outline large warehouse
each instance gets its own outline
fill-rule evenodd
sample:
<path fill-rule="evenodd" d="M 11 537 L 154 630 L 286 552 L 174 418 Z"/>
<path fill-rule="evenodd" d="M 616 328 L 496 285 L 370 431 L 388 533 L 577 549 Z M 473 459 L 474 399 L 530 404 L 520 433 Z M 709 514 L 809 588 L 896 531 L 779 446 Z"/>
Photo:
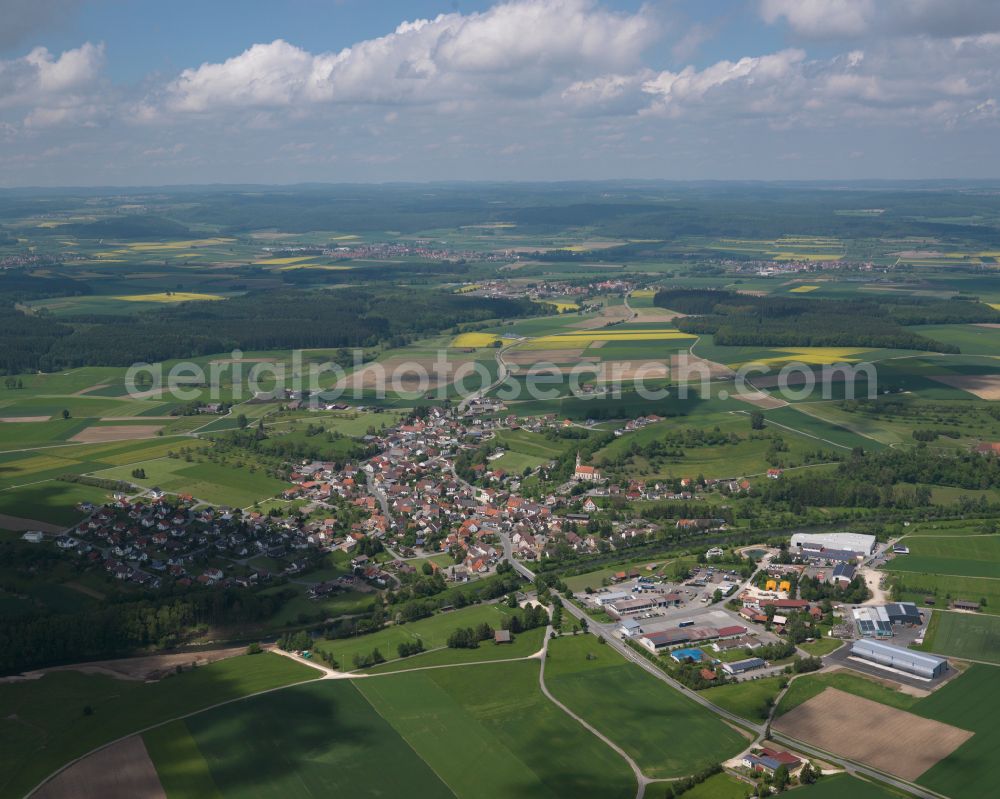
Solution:
<path fill-rule="evenodd" d="M 824 549 L 835 551 L 850 551 L 866 557 L 875 552 L 876 542 L 875 536 L 855 533 L 839 533 L 819 534 L 797 533 L 791 537 L 791 546 L 793 551 L 805 549 L 814 550 Z"/>
<path fill-rule="evenodd" d="M 948 661 L 942 658 L 916 652 L 875 640 L 861 640 L 854 643 L 851 650 L 852 656 L 882 666 L 891 668 L 929 680 L 940 676 L 948 670 Z"/>

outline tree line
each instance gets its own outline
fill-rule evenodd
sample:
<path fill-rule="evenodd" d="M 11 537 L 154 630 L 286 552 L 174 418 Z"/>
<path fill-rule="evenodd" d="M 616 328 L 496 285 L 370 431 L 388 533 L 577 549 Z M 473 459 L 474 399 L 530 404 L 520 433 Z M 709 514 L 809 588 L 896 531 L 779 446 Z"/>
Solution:
<path fill-rule="evenodd" d="M 1000 312 L 974 299 L 930 300 L 919 298 L 897 298 L 883 301 L 810 299 L 776 296 L 759 297 L 731 291 L 703 289 L 668 289 L 655 294 L 654 305 L 687 314 L 676 321 L 679 330 L 694 334 L 712 334 L 716 344 L 735 346 L 848 346 L 898 348 L 951 353 L 959 353 L 959 348 L 907 330 L 905 326 L 938 323 L 1000 323 Z"/>

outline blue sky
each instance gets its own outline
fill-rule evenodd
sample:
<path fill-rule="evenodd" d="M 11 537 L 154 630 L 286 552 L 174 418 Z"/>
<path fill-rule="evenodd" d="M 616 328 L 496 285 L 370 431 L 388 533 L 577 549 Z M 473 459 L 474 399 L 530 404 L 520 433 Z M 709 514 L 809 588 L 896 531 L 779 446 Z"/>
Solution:
<path fill-rule="evenodd" d="M 607 0 L 406 0 L 294 0 L 274 1 L 0 0 L 0 186 L 471 179 L 552 180 L 630 177 L 685 179 L 801 179 L 1000 177 L 995 144 L 1000 131 L 1000 4 L 992 0 L 735 0 L 711 2 Z"/>

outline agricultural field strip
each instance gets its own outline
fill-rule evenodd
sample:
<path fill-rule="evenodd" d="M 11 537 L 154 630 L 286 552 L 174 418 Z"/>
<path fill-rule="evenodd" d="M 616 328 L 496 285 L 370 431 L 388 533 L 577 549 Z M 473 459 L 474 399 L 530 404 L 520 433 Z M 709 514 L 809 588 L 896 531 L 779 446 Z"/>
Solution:
<path fill-rule="evenodd" d="M 546 685 L 544 680 L 547 651 L 550 639 L 549 632 L 551 628 L 547 628 L 544 647 L 539 670 L 539 687 L 544 696 L 557 707 L 609 747 L 625 760 L 633 772 L 637 782 L 637 799 L 642 799 L 645 784 L 651 781 L 644 774 L 634 759 L 620 746 L 572 711 L 565 705 L 554 697 Z"/>
<path fill-rule="evenodd" d="M 103 744 L 82 755 L 76 757 L 49 775 L 41 782 L 29 791 L 24 799 L 29 799 L 43 786 L 75 764 L 98 752 L 120 743 L 134 736 L 142 735 L 150 731 L 178 721 L 184 720 L 208 711 L 260 696 L 284 690 L 291 687 L 312 683 L 322 680 L 325 676 L 321 676 L 314 679 L 278 686 L 227 700 L 152 724 L 140 729 L 135 730 Z M 315 664 L 301 661 L 307 665 L 315 668 Z"/>
<path fill-rule="evenodd" d="M 545 697 L 563 712 L 608 746 L 627 762 L 641 787 L 636 796 L 641 796 L 645 785 L 654 782 L 669 782 L 679 777 L 655 778 L 646 777 L 635 761 L 616 743 L 572 711 L 550 693 L 544 681 L 545 654 L 550 638 L 551 628 L 546 628 L 545 643 L 541 652 L 524 657 L 419 667 L 405 671 L 374 674 L 353 673 L 349 674 L 339 673 L 299 657 L 279 652 L 322 673 L 314 679 L 268 689 L 218 703 L 150 725 L 103 744 L 63 765 L 29 792 L 28 797 L 32 796 L 44 785 L 77 763 L 97 752 L 102 751 L 129 739 L 180 721 L 229 705 L 286 689 L 330 679 L 346 679 L 351 680 L 404 675 L 422 671 L 519 662 L 534 660 L 539 660 L 539 687 Z M 381 716 L 380 712 L 372 705 L 373 710 Z M 425 759 L 417 752 L 418 758 Z M 432 771 L 436 771 L 428 764 Z"/>

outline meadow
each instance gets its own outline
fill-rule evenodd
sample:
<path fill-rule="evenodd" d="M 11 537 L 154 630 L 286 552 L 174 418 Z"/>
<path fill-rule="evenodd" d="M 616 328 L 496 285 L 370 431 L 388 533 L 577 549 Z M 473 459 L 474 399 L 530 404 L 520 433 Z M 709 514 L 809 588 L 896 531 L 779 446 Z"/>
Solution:
<path fill-rule="evenodd" d="M 950 601 L 958 599 L 980 603 L 982 613 L 991 614 L 1000 614 L 1000 580 L 989 578 L 971 577 L 909 572 L 892 572 L 892 582 L 897 585 L 900 598 L 924 606 L 926 597 L 933 597 L 935 606 L 946 607 Z"/>
<path fill-rule="evenodd" d="M 19 797 L 57 768 L 96 747 L 143 728 L 235 698 L 315 678 L 317 671 L 276 654 L 235 657 L 174 675 L 152 684 L 72 671 L 54 671 L 37 680 L 0 683 L 0 794 Z"/>
<path fill-rule="evenodd" d="M 895 557 L 886 565 L 886 569 L 892 571 L 932 573 L 939 575 L 953 575 L 988 578 L 1000 578 L 1000 535 L 972 535 L 965 537 L 950 536 L 937 538 L 928 536 L 906 537 L 902 541 L 910 550 L 909 554 Z"/>
<path fill-rule="evenodd" d="M 422 654 L 406 658 L 391 660 L 383 664 L 365 670 L 365 674 L 384 674 L 444 666 L 468 665 L 526 658 L 536 654 L 543 645 L 545 632 L 544 628 L 536 628 L 515 635 L 512 643 L 501 645 L 488 641 L 473 649 L 453 649 L 445 647 L 435 649 Z"/>
<path fill-rule="evenodd" d="M 934 611 L 932 615 L 920 649 L 938 654 L 990 662 L 1000 665 L 1000 615 L 941 612 Z"/>
<path fill-rule="evenodd" d="M 506 799 L 511 796 L 536 799 L 572 796 L 584 799 L 610 799 L 635 796 L 635 779 L 623 759 L 550 702 L 539 691 L 537 662 L 514 662 L 408 672 L 358 681 L 356 687 L 458 796 L 473 799 Z"/>
<path fill-rule="evenodd" d="M 738 753 L 747 743 L 745 738 L 712 714 L 653 676 L 629 663 L 611 647 L 601 646 L 593 635 L 559 637 L 550 642 L 544 681 L 554 696 L 628 752 L 647 776 L 659 778 L 687 775 Z"/>
<path fill-rule="evenodd" d="M 974 732 L 974 736 L 956 751 L 923 774 L 918 780 L 919 784 L 958 799 L 975 799 L 988 795 L 994 790 L 995 782 L 990 768 L 983 765 L 991 763 L 1000 746 L 1000 726 L 996 723 L 1000 710 L 1000 699 L 995 691 L 1000 671 L 994 666 L 974 665 L 963 675 L 916 704 L 912 711 L 919 715 Z"/>
<path fill-rule="evenodd" d="M 396 624 L 374 633 L 349 639 L 321 640 L 316 642 L 315 648 L 334 657 L 344 672 L 353 669 L 354 655 L 365 656 L 377 648 L 388 659 L 397 659 L 397 645 L 421 641 L 427 651 L 444 647 L 450 634 L 456 629 L 462 627 L 475 627 L 485 621 L 495 629 L 500 629 L 501 623 L 512 611 L 503 604 L 493 604 L 474 605 L 448 612 L 439 613 L 428 618 L 403 624 Z M 479 646 L 482 651 L 497 648 L 507 652 L 507 647 L 497 647 L 489 640 Z M 416 656 L 422 662 L 426 655 Z"/>
<path fill-rule="evenodd" d="M 144 740 L 169 799 L 196 799 L 204 796 L 239 799 L 277 799 L 291 795 L 320 798 L 339 795 L 365 797 L 408 795 L 424 799 L 443 799 L 455 796 L 382 716 L 376 713 L 352 683 L 327 681 L 294 687 L 205 712 L 145 734 Z"/>
<path fill-rule="evenodd" d="M 764 473 L 770 465 L 768 455 L 779 439 L 784 447 L 776 456 L 778 460 L 774 465 L 787 468 L 811 462 L 817 450 L 827 449 L 828 454 L 820 460 L 834 460 L 837 448 L 796 432 L 774 426 L 764 431 L 752 432 L 749 414 L 737 413 L 704 414 L 694 424 L 674 419 L 652 424 L 632 434 L 618 438 L 596 453 L 594 459 L 598 465 L 614 465 L 619 458 L 628 457 L 633 446 L 647 444 L 683 430 L 693 428 L 738 437 L 738 442 L 684 448 L 682 457 L 667 456 L 654 463 L 640 455 L 633 456 L 627 465 L 610 469 L 615 473 L 621 471 L 625 476 L 646 479 L 692 477 L 700 474 L 708 478 L 736 477 Z"/>
<path fill-rule="evenodd" d="M 262 471 L 252 471 L 252 462 L 243 468 L 207 461 L 190 463 L 181 458 L 160 458 L 95 472 L 95 476 L 105 479 L 130 481 L 147 488 L 158 487 L 172 493 L 186 493 L 206 502 L 233 507 L 247 507 L 258 501 L 275 496 L 288 487 L 288 484 L 270 477 Z M 132 477 L 132 471 L 136 468 L 142 468 L 145 472 L 145 478 Z"/>
<path fill-rule="evenodd" d="M 706 689 L 699 694 L 711 702 L 741 717 L 757 723 L 767 718 L 773 703 L 781 689 L 781 685 L 788 677 L 780 676 L 741 682 Z"/>
<path fill-rule="evenodd" d="M 796 789 L 794 796 L 804 799 L 839 799 L 848 795 L 852 799 L 904 799 L 909 794 L 904 794 L 888 787 L 846 774 L 836 774 L 822 779 L 813 785 L 805 786 Z M 704 799 L 710 799 L 707 795 Z"/>

